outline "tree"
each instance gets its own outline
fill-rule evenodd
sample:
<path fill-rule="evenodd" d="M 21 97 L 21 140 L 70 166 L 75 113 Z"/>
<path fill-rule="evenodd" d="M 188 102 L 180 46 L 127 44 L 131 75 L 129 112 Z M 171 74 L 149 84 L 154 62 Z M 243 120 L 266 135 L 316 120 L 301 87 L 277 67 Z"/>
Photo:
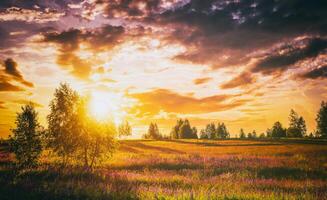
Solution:
<path fill-rule="evenodd" d="M 156 123 L 150 123 L 147 134 L 144 135 L 144 138 L 147 139 L 153 139 L 155 140 L 162 139 L 162 137 L 159 131 L 158 127 Z"/>
<path fill-rule="evenodd" d="M 306 133 L 306 125 L 304 120 L 303 117 L 298 115 L 293 109 L 291 109 L 289 117 L 289 127 L 287 130 L 287 136 L 290 137 L 303 137 Z"/>
<path fill-rule="evenodd" d="M 321 106 L 317 114 L 316 120 L 317 124 L 317 134 L 322 137 L 326 138 L 327 136 L 327 102 L 322 101 Z"/>
<path fill-rule="evenodd" d="M 252 133 L 250 131 L 247 135 L 247 138 L 252 139 L 253 137 Z"/>
<path fill-rule="evenodd" d="M 124 136 L 130 136 L 132 133 L 132 129 L 128 122 L 129 121 L 127 121 L 123 122 L 120 126 L 119 124 L 118 131 L 119 137 Z"/>
<path fill-rule="evenodd" d="M 183 123 L 179 130 L 178 135 L 179 138 L 182 139 L 192 139 L 193 137 L 193 131 L 188 120 L 186 119 Z"/>
<path fill-rule="evenodd" d="M 78 161 L 84 164 L 87 169 L 92 169 L 102 161 L 107 159 L 111 157 L 113 153 L 116 148 L 116 144 L 115 137 L 117 132 L 114 123 L 109 121 L 103 122 L 96 121 L 93 117 L 88 114 L 87 109 L 87 104 L 85 99 L 81 99 L 78 108 L 78 115 L 79 117 L 77 122 L 80 126 L 80 135 L 77 150 L 77 155 Z"/>
<path fill-rule="evenodd" d="M 179 119 L 174 127 L 173 127 L 171 132 L 170 135 L 172 139 L 179 139 L 179 133 L 178 135 L 179 131 L 180 128 L 184 122 L 182 119 Z"/>
<path fill-rule="evenodd" d="M 198 139 L 198 137 L 197 132 L 198 132 L 196 127 L 193 127 L 192 130 L 192 138 L 194 139 Z"/>
<path fill-rule="evenodd" d="M 242 139 L 246 138 L 246 136 L 243 129 L 241 127 L 240 132 L 240 138 Z"/>
<path fill-rule="evenodd" d="M 201 129 L 200 134 L 200 139 L 208 139 L 208 135 L 206 133 L 204 129 Z"/>
<path fill-rule="evenodd" d="M 17 161 L 19 166 L 24 168 L 33 167 L 38 164 L 38 160 L 42 151 L 42 148 L 40 136 L 40 126 L 37 118 L 38 114 L 35 110 L 32 104 L 27 104 L 21 108 L 21 112 L 17 114 L 15 124 L 16 124 L 16 128 L 12 130 L 13 136 L 10 136 L 9 142 L 11 151 L 15 154 Z"/>
<path fill-rule="evenodd" d="M 259 136 L 259 138 L 265 138 L 265 134 L 263 133 L 262 132 Z"/>
<path fill-rule="evenodd" d="M 217 136 L 217 138 L 221 138 L 224 139 L 229 137 L 229 132 L 228 132 L 226 127 L 224 123 L 218 123 L 216 132 Z"/>
<path fill-rule="evenodd" d="M 61 83 L 59 87 L 55 90 L 54 97 L 50 104 L 50 113 L 47 117 L 48 123 L 48 135 L 49 145 L 58 156 L 62 157 L 63 164 L 65 164 L 70 160 L 77 151 L 80 144 L 79 143 L 81 140 L 82 126 L 81 126 L 78 114 L 78 109 L 80 98 L 76 91 L 72 90 L 68 84 Z"/>
<path fill-rule="evenodd" d="M 257 138 L 257 134 L 255 130 L 253 130 L 252 135 L 253 138 Z"/>
<path fill-rule="evenodd" d="M 279 122 L 275 122 L 272 128 L 271 133 L 271 137 L 275 137 L 278 138 L 282 137 L 286 137 L 286 130 L 283 128 L 281 123 Z"/>
<path fill-rule="evenodd" d="M 207 136 L 208 136 L 208 139 L 216 139 L 217 137 L 215 125 L 214 123 L 209 123 L 211 124 L 207 124 L 205 131 Z"/>

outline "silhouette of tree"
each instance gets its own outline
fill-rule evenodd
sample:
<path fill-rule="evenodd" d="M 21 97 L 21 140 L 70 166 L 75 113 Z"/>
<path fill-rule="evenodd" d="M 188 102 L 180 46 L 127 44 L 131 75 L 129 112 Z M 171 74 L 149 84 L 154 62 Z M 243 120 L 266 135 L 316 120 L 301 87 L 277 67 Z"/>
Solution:
<path fill-rule="evenodd" d="M 19 166 L 24 168 L 33 167 L 38 164 L 38 160 L 42 151 L 41 138 L 40 133 L 41 135 L 40 126 L 37 119 L 38 114 L 35 110 L 32 104 L 27 104 L 21 108 L 21 112 L 17 114 L 15 124 L 16 124 L 16 128 L 12 130 L 13 136 L 10 136 L 9 142 L 11 151 L 15 154 L 17 161 Z"/>
<path fill-rule="evenodd" d="M 290 137 L 303 137 L 306 133 L 306 125 L 304 120 L 303 117 L 298 115 L 293 109 L 291 109 L 289 117 L 289 127 L 287 130 L 287 136 Z"/>
<path fill-rule="evenodd" d="M 218 123 L 216 132 L 217 138 L 220 138 L 225 139 L 229 137 L 229 133 L 224 123 Z"/>
<path fill-rule="evenodd" d="M 276 138 L 285 137 L 286 137 L 286 130 L 283 128 L 281 123 L 279 122 L 275 122 L 272 128 L 271 132 L 271 136 Z"/>
<path fill-rule="evenodd" d="M 241 127 L 240 132 L 240 134 L 239 135 L 241 139 L 247 138 L 246 137 L 246 136 L 243 129 Z"/>
<path fill-rule="evenodd" d="M 203 129 L 201 129 L 200 134 L 200 139 L 208 139 L 208 135 L 207 135 L 205 130 Z"/>
<path fill-rule="evenodd" d="M 321 106 L 317 114 L 316 120 L 317 124 L 317 134 L 321 137 L 326 138 L 327 136 L 327 102 L 322 101 Z"/>

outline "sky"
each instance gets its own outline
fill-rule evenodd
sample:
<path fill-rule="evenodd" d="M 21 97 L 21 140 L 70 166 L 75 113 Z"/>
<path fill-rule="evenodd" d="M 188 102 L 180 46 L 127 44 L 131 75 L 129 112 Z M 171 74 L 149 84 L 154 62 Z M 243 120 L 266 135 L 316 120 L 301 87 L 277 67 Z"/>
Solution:
<path fill-rule="evenodd" d="M 162 133 L 168 134 L 178 118 L 186 118 L 200 130 L 209 122 L 224 122 L 232 136 L 239 133 L 241 127 L 247 132 L 254 130 L 260 133 L 271 127 L 274 122 L 279 121 L 287 128 L 289 114 L 291 108 L 305 118 L 309 132 L 316 127 L 315 118 L 321 101 L 327 99 L 327 0 L 321 0 L 167 0 L 0 0 L 0 137 L 7 137 L 14 126 L 15 117 L 21 106 L 31 101 L 39 113 L 39 121 L 45 126 L 50 103 L 54 92 L 60 83 L 67 83 L 82 95 L 95 95 L 113 105 L 112 113 L 118 122 L 128 120 L 133 128 L 133 137 L 138 137 L 145 132 L 150 122 L 156 122 Z"/>

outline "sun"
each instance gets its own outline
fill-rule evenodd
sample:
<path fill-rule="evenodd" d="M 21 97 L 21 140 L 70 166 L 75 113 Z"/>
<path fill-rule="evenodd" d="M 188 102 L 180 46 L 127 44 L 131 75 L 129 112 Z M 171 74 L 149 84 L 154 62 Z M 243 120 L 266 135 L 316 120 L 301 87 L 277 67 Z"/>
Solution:
<path fill-rule="evenodd" d="M 108 92 L 105 92 L 95 91 L 91 93 L 91 97 L 89 103 L 89 109 L 91 116 L 93 116 L 96 120 L 101 121 L 105 121 L 110 120 L 114 122 L 115 124 L 119 124 L 121 123 L 124 112 L 122 110 L 120 102 L 120 96 L 116 94 Z"/>

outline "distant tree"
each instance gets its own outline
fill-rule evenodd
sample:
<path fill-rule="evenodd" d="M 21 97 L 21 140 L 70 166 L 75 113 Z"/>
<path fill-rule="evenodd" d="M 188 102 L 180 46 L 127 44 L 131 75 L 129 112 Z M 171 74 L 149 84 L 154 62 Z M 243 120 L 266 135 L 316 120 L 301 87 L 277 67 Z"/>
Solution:
<path fill-rule="evenodd" d="M 192 130 L 192 138 L 194 139 L 198 139 L 198 137 L 197 132 L 198 132 L 196 127 L 193 127 Z"/>
<path fill-rule="evenodd" d="M 11 151 L 15 154 L 17 161 L 18 165 L 24 168 L 33 167 L 38 164 L 38 160 L 42 151 L 41 139 L 40 132 L 40 126 L 38 122 L 37 116 L 38 114 L 35 110 L 32 104 L 27 104 L 21 108 L 21 112 L 17 114 L 15 124 L 16 124 L 16 128 L 12 130 L 13 135 L 10 137 L 9 142 Z"/>
<path fill-rule="evenodd" d="M 170 135 L 172 139 L 179 139 L 179 133 L 178 135 L 180 127 L 183 125 L 184 121 L 181 119 L 179 119 L 174 127 L 173 127 L 171 132 Z"/>
<path fill-rule="evenodd" d="M 271 136 L 276 138 L 285 137 L 286 137 L 286 130 L 283 128 L 281 123 L 279 122 L 275 122 L 272 128 L 271 132 Z"/>
<path fill-rule="evenodd" d="M 159 131 L 158 127 L 156 123 L 150 123 L 147 134 L 144 135 L 144 138 L 147 139 L 152 139 L 156 140 L 161 139 L 163 138 Z"/>
<path fill-rule="evenodd" d="M 206 133 L 204 129 L 201 129 L 200 134 L 200 139 L 208 139 L 208 135 Z"/>
<path fill-rule="evenodd" d="M 253 130 L 252 135 L 253 138 L 257 138 L 257 134 L 255 130 Z"/>
<path fill-rule="evenodd" d="M 56 154 L 62 157 L 63 164 L 66 164 L 69 160 L 77 151 L 80 144 L 81 138 L 80 138 L 82 130 L 81 129 L 82 127 L 80 123 L 78 113 L 78 109 L 80 98 L 76 91 L 72 90 L 68 84 L 60 84 L 59 88 L 55 89 L 54 98 L 50 104 L 50 113 L 47 117 L 48 123 L 48 137 L 49 145 L 53 150 Z"/>
<path fill-rule="evenodd" d="M 128 122 L 129 121 L 127 121 L 123 122 L 120 126 L 119 124 L 118 130 L 118 133 L 120 137 L 123 136 L 130 136 L 132 133 L 132 129 Z"/>
<path fill-rule="evenodd" d="M 215 125 L 214 123 L 209 123 L 211 124 L 207 124 L 205 131 L 207 136 L 208 136 L 208 139 L 216 139 L 217 137 Z"/>
<path fill-rule="evenodd" d="M 317 124 L 317 132 L 318 136 L 325 138 L 327 137 L 327 102 L 322 101 L 321 106 L 317 114 L 316 120 Z"/>
<path fill-rule="evenodd" d="M 247 135 L 247 138 L 252 139 L 253 137 L 252 133 L 250 131 Z"/>
<path fill-rule="evenodd" d="M 272 129 L 269 129 L 269 127 L 266 131 L 266 136 L 269 137 L 267 138 L 272 137 Z"/>
<path fill-rule="evenodd" d="M 229 137 L 229 133 L 224 123 L 218 123 L 216 132 L 217 136 L 217 138 L 221 138 L 224 139 Z"/>
<path fill-rule="evenodd" d="M 194 138 L 193 133 L 193 131 L 188 120 L 186 119 L 183 123 L 179 130 L 178 134 L 180 139 L 190 139 Z"/>
<path fill-rule="evenodd" d="M 265 134 L 263 133 L 262 132 L 259 136 L 259 138 L 265 138 Z"/>
<path fill-rule="evenodd" d="M 287 130 L 287 136 L 290 137 L 303 137 L 306 133 L 306 125 L 304 120 L 303 117 L 298 115 L 293 109 L 291 109 L 289 117 L 289 127 Z"/>
<path fill-rule="evenodd" d="M 241 127 L 240 131 L 240 135 L 238 136 L 242 139 L 246 138 L 246 136 L 243 129 Z"/>

